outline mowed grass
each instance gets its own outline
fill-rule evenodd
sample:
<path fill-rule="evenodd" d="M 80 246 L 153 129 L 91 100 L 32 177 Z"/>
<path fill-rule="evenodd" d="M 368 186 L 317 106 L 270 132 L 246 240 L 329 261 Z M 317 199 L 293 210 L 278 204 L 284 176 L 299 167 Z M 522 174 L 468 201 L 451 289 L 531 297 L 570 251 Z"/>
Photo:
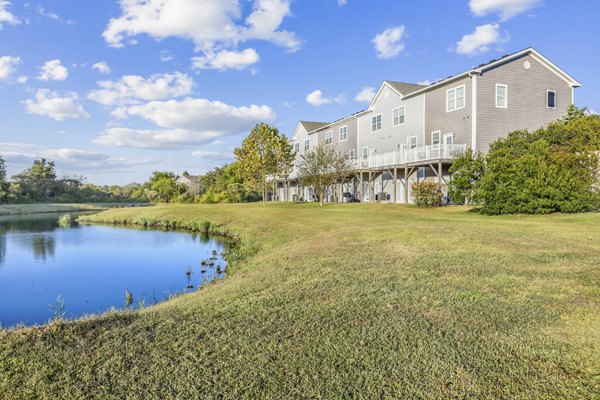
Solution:
<path fill-rule="evenodd" d="M 460 208 L 426 210 L 394 205 L 360 205 L 270 204 L 266 207 L 254 205 L 180 205 L 108 210 L 93 218 L 103 222 L 177 221 L 184 226 L 210 220 L 214 230 L 225 231 L 239 238 L 244 258 L 234 263 L 227 278 L 199 291 L 138 312 L 110 313 L 100 317 L 30 329 L 6 330 L 0 333 L 0 398 L 190 399 L 322 398 L 327 399 L 433 398 L 588 399 L 600 398 L 600 214 L 485 217 Z M 124 269 L 136 260 L 122 260 Z"/>

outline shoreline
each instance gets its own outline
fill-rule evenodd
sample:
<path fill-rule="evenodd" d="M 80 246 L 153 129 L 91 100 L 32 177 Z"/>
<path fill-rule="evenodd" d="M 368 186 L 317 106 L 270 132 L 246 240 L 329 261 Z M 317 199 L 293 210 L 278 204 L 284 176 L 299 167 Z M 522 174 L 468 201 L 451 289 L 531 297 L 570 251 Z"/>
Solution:
<path fill-rule="evenodd" d="M 8 204 L 0 205 L 0 217 L 7 216 L 29 215 L 34 214 L 59 213 L 94 211 L 104 211 L 113 208 L 124 208 L 129 204 L 135 204 L 135 207 L 145 207 L 149 205 L 141 203 L 76 203 L 64 204 L 50 203 L 46 204 L 40 203 L 34 204 Z"/>

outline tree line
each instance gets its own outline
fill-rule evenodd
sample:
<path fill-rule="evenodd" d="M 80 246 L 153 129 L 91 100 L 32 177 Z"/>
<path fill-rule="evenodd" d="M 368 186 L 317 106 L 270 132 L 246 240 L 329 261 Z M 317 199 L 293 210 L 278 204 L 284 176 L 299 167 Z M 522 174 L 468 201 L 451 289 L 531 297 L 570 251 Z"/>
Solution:
<path fill-rule="evenodd" d="M 198 185 L 193 189 L 186 185 L 178 183 L 178 175 L 170 171 L 154 171 L 145 183 L 132 183 L 125 185 L 100 186 L 88 183 L 83 176 L 76 175 L 57 178 L 55 163 L 44 158 L 34 161 L 31 167 L 7 179 L 5 161 L 0 155 L 0 203 L 89 202 L 153 202 L 176 203 L 232 203 L 262 201 L 265 205 L 269 196 L 273 196 L 272 183 L 280 181 L 289 181 L 293 171 L 296 154 L 288 138 L 276 129 L 263 122 L 255 126 L 239 147 L 234 149 L 235 161 L 215 168 L 198 177 Z M 322 205 L 325 191 L 349 173 L 349 162 L 346 156 L 338 153 L 332 146 L 319 146 L 302 155 L 297 166 L 300 182 L 304 186 L 313 188 Z"/>
<path fill-rule="evenodd" d="M 44 158 L 34 161 L 31 167 L 7 179 L 6 162 L 0 155 L 0 203 L 45 203 L 49 202 L 64 203 L 90 202 L 95 203 L 122 202 L 144 202 L 148 201 L 141 184 L 136 183 L 120 186 L 116 185 L 110 186 L 100 186 L 85 182 L 86 178 L 78 175 L 66 176 L 58 179 L 55 163 Z"/>

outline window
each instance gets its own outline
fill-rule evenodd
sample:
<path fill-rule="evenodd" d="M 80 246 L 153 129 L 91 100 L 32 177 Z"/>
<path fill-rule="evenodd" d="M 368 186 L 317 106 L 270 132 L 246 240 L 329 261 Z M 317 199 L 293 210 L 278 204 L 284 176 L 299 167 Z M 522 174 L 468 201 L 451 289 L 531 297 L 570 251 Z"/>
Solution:
<path fill-rule="evenodd" d="M 393 126 L 397 126 L 405 123 L 405 107 L 403 106 L 404 107 L 400 107 L 393 110 Z"/>
<path fill-rule="evenodd" d="M 372 132 L 378 131 L 381 130 L 382 127 L 381 122 L 381 114 L 375 116 L 373 116 L 371 120 L 372 122 Z"/>
<path fill-rule="evenodd" d="M 447 133 L 445 134 L 444 135 L 444 144 L 453 144 L 453 140 L 454 134 L 452 133 Z"/>
<path fill-rule="evenodd" d="M 349 159 L 351 160 L 355 160 L 356 158 L 356 151 L 354 149 L 350 149 L 349 152 Z"/>
<path fill-rule="evenodd" d="M 440 144 L 440 138 L 441 132 L 439 131 L 435 131 L 431 133 L 432 137 L 432 145 L 436 145 Z"/>
<path fill-rule="evenodd" d="M 507 108 L 507 85 L 501 84 L 496 84 L 496 107 L 499 108 Z"/>
<path fill-rule="evenodd" d="M 304 151 L 307 152 L 310 150 L 310 139 L 305 139 L 304 144 Z"/>
<path fill-rule="evenodd" d="M 364 147 L 362 150 L 362 155 L 363 157 L 361 158 L 365 159 L 368 159 L 369 151 L 368 147 Z"/>
<path fill-rule="evenodd" d="M 457 110 L 465 107 L 465 86 L 463 85 L 458 87 L 451 89 L 447 91 L 447 112 Z"/>
<path fill-rule="evenodd" d="M 547 108 L 555 109 L 556 107 L 556 91 L 550 90 L 548 90 L 547 93 Z"/>
<path fill-rule="evenodd" d="M 331 144 L 333 142 L 333 138 L 332 131 L 329 131 L 325 133 L 325 144 Z"/>
<path fill-rule="evenodd" d="M 347 126 L 344 126 L 339 128 L 339 141 L 343 141 L 347 140 L 347 134 L 348 130 Z"/>
<path fill-rule="evenodd" d="M 413 136 L 409 138 L 409 148 L 412 149 L 416 148 L 417 146 L 417 136 Z"/>
<path fill-rule="evenodd" d="M 298 153 L 300 148 L 300 144 L 299 143 L 295 143 L 294 146 L 294 150 L 297 154 Z"/>

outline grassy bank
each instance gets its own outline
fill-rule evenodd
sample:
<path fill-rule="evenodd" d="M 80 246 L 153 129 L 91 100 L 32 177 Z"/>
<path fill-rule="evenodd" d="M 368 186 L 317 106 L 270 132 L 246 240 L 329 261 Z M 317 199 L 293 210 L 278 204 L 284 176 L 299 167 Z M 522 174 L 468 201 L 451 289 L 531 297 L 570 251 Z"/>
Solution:
<path fill-rule="evenodd" d="M 227 278 L 199 291 L 135 313 L 114 313 L 98 318 L 34 329 L 11 330 L 0 332 L 0 397 L 12 398 L 306 398 L 600 398 L 600 214 L 493 217 L 467 213 L 465 209 L 422 210 L 392 205 L 332 205 L 321 208 L 311 204 L 276 204 L 264 208 L 259 205 L 173 206 L 109 210 L 93 217 L 96 221 L 170 224 L 227 233 L 241 240 L 243 260 L 234 263 Z"/>
<path fill-rule="evenodd" d="M 10 204 L 0 205 L 0 216 L 7 215 L 37 214 L 42 213 L 55 213 L 89 211 L 99 211 L 114 208 L 123 207 L 125 203 L 90 203 L 88 204 Z"/>

